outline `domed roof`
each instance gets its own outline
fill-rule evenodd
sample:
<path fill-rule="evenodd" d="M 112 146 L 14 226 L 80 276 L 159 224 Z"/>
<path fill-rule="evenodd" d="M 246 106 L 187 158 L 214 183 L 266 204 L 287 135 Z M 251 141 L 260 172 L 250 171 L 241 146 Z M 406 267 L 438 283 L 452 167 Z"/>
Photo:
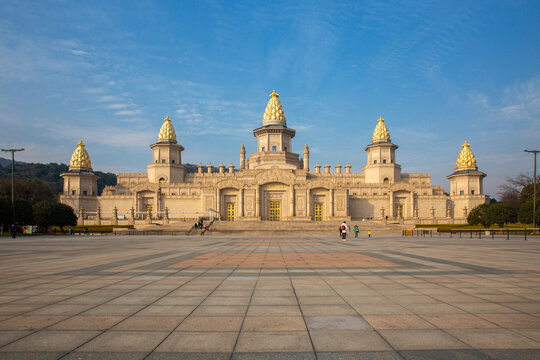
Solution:
<path fill-rule="evenodd" d="M 463 170 L 472 169 L 476 170 L 477 168 L 476 161 L 475 157 L 473 153 L 470 149 L 470 146 L 467 141 L 465 141 L 459 154 L 456 163 L 456 170 Z"/>
<path fill-rule="evenodd" d="M 284 114 L 283 108 L 279 100 L 279 96 L 274 89 L 270 95 L 270 99 L 266 107 L 263 118 L 263 126 L 270 125 L 286 125 L 286 118 Z"/>
<path fill-rule="evenodd" d="M 158 138 L 158 142 L 162 142 L 163 141 L 168 142 L 172 142 L 176 143 L 176 134 L 173 126 L 172 125 L 171 120 L 168 115 L 164 120 L 164 122 L 160 130 Z"/>
<path fill-rule="evenodd" d="M 82 139 L 77 145 L 77 147 L 72 155 L 70 163 L 69 170 L 76 170 L 85 169 L 91 171 L 92 169 L 90 158 L 88 152 L 86 151 L 84 143 L 83 144 Z"/>
<path fill-rule="evenodd" d="M 390 141 L 390 135 L 387 127 L 386 126 L 382 117 L 378 118 L 378 123 L 375 128 L 373 134 L 372 139 L 372 143 L 384 141 Z"/>

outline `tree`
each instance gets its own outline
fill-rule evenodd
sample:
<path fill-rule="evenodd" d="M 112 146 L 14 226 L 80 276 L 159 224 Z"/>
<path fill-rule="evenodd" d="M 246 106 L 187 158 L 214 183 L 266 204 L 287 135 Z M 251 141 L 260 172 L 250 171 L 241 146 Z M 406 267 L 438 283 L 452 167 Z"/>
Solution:
<path fill-rule="evenodd" d="M 499 187 L 499 192 L 500 202 L 506 203 L 510 205 L 517 210 L 520 206 L 522 202 L 520 200 L 521 193 L 523 188 L 533 183 L 533 177 L 528 175 L 529 174 L 521 173 L 515 177 L 508 177 L 505 183 Z M 537 182 L 540 182 L 540 177 L 539 175 Z M 532 184 L 531 189 L 532 191 Z"/>
<path fill-rule="evenodd" d="M 472 209 L 468 216 L 467 220 L 470 225 L 481 225 L 487 228 L 494 224 L 498 224 L 502 228 L 506 222 L 516 222 L 516 210 L 511 205 L 503 203 L 490 203 L 480 205 Z"/>
<path fill-rule="evenodd" d="M 60 227 L 63 232 L 63 226 L 72 226 L 76 225 L 77 219 L 73 209 L 70 206 L 63 204 L 43 201 L 38 203 L 33 206 L 33 210 L 35 222 L 42 230 L 48 230 L 51 226 L 55 225 Z"/>
<path fill-rule="evenodd" d="M 493 224 L 491 221 L 490 217 L 487 217 L 488 209 L 491 204 L 482 204 L 472 209 L 468 215 L 467 220 L 469 225 L 481 225 L 487 228 Z"/>
<path fill-rule="evenodd" d="M 26 200 L 16 198 L 15 201 L 16 223 L 21 224 L 33 224 L 33 217 L 32 206 L 30 202 Z M 13 223 L 12 218 L 12 207 L 11 198 L 4 196 L 0 196 L 0 223 L 4 224 L 4 227 L 11 226 L 9 225 Z"/>
<path fill-rule="evenodd" d="M 532 224 L 533 207 L 533 203 L 532 196 L 530 199 L 522 204 L 519 210 L 517 218 L 520 223 L 525 224 Z M 536 209 L 536 223 L 540 225 L 540 198 L 537 198 Z"/>
<path fill-rule="evenodd" d="M 503 203 L 495 203 L 493 204 L 489 204 L 486 215 L 490 220 L 488 221 L 494 224 L 498 224 L 502 228 L 505 223 L 515 222 L 517 217 L 517 213 L 515 209 L 511 205 Z"/>

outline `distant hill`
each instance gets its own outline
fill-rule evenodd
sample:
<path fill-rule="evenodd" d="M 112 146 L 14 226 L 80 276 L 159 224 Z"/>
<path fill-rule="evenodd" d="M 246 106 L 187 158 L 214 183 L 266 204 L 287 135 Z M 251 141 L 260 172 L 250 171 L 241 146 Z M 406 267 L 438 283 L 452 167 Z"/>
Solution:
<path fill-rule="evenodd" d="M 62 193 L 63 180 L 60 176 L 60 174 L 68 171 L 68 165 L 64 164 L 50 163 L 49 164 L 20 162 L 16 161 L 15 164 L 15 178 L 32 179 L 36 179 L 45 183 L 50 187 L 54 194 Z M 95 175 L 100 177 L 97 182 L 98 194 L 102 193 L 104 187 L 110 185 L 116 185 L 116 174 L 108 172 L 106 173 L 98 171 L 94 171 Z M 0 158 L 0 179 L 10 179 L 11 175 L 11 159 Z"/>
<path fill-rule="evenodd" d="M 30 163 L 15 161 L 15 178 L 36 179 L 45 182 L 51 189 L 54 194 L 62 193 L 63 181 L 60 174 L 68 171 L 68 165 L 64 164 L 51 163 L 47 164 L 37 163 Z M 99 176 L 97 184 L 99 196 L 101 194 L 105 186 L 116 185 L 116 174 L 108 172 L 94 171 L 95 175 Z M 0 157 L 0 179 L 10 179 L 11 175 L 11 160 Z M 186 173 L 196 173 L 198 170 L 197 165 L 191 164 L 183 164 L 186 168 Z M 214 172 L 218 171 L 217 167 L 213 167 Z M 207 171 L 206 165 L 203 171 Z"/>

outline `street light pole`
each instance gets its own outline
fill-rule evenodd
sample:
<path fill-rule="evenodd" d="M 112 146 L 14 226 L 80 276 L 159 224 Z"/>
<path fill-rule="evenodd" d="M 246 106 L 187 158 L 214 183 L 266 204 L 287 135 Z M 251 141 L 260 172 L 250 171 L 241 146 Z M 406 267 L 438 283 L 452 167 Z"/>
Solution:
<path fill-rule="evenodd" d="M 524 150 L 524 152 L 531 153 L 535 154 L 534 155 L 534 164 L 533 183 L 533 229 L 536 229 L 536 156 L 540 151 L 538 150 Z"/>
<path fill-rule="evenodd" d="M 15 222 L 15 200 L 14 179 L 14 166 L 15 162 L 14 157 L 15 152 L 22 151 L 24 151 L 24 149 L 2 149 L 2 151 L 7 152 L 11 152 L 12 156 L 12 187 L 11 191 L 12 205 L 12 224 L 11 226 L 12 238 L 16 238 Z"/>

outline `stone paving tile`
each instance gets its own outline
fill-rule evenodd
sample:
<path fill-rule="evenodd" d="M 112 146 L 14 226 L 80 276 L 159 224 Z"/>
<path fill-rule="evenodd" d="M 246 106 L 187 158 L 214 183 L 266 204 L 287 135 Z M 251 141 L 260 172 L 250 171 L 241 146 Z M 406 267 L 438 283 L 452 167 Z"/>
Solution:
<path fill-rule="evenodd" d="M 208 352 L 231 353 L 233 350 L 238 334 L 237 332 L 225 332 L 175 332 L 166 338 L 154 352 Z"/>
<path fill-rule="evenodd" d="M 489 321 L 498 325 L 504 328 L 509 328 L 524 329 L 529 328 L 540 329 L 540 318 L 526 314 L 479 314 L 478 316 Z"/>
<path fill-rule="evenodd" d="M 382 303 L 380 304 L 350 304 L 357 312 L 363 316 L 366 315 L 383 315 L 394 314 L 396 315 L 409 314 L 413 313 L 411 311 L 402 306 L 397 304 Z"/>
<path fill-rule="evenodd" d="M 90 309 L 79 315 L 96 315 L 115 316 L 119 316 L 123 315 L 127 316 L 135 313 L 143 308 L 143 305 L 123 305 L 105 304 Z"/>
<path fill-rule="evenodd" d="M 159 332 L 155 331 L 151 332 L 145 331 L 108 331 L 103 333 L 77 349 L 76 352 L 151 352 L 170 332 Z"/>
<path fill-rule="evenodd" d="M 457 349 L 453 350 L 436 350 L 406 351 L 400 351 L 399 354 L 406 360 L 429 360 L 438 359 L 467 360 L 491 360 L 493 359 L 481 352 L 476 350 L 466 349 Z"/>
<path fill-rule="evenodd" d="M 422 315 L 422 318 L 428 321 L 432 324 L 441 329 L 449 329 L 472 328 L 496 328 L 500 327 L 491 322 L 487 321 L 483 319 L 481 314 L 477 316 L 470 314 L 443 314 L 439 315 Z"/>
<path fill-rule="evenodd" d="M 440 330 L 379 330 L 379 334 L 386 339 L 395 350 L 423 350 L 446 349 L 466 349 L 471 347 Z"/>
<path fill-rule="evenodd" d="M 246 332 L 244 331 L 240 333 L 236 347 L 234 352 L 311 352 L 313 349 L 307 332 L 303 331 L 287 332 L 283 331 L 279 332 Z"/>
<path fill-rule="evenodd" d="M 186 316 L 190 314 L 194 310 L 196 306 L 194 305 L 151 305 L 144 308 L 136 315 L 145 316 L 160 316 L 158 317 L 167 316 Z"/>
<path fill-rule="evenodd" d="M 391 351 L 356 351 L 352 352 L 317 352 L 317 360 L 402 360 L 403 358 L 395 352 Z"/>
<path fill-rule="evenodd" d="M 27 315 L 23 315 L 19 316 L 13 317 L 4 321 L 0 322 L 0 330 L 36 330 L 44 328 L 62 320 L 68 317 L 67 316 L 51 315 L 37 315 L 33 316 Z"/>
<path fill-rule="evenodd" d="M 0 331 L 0 346 L 4 346 L 5 345 L 21 338 L 31 333 L 33 331 L 16 331 L 10 330 L 8 331 Z M 0 358 L 2 357 L 1 355 Z"/>
<path fill-rule="evenodd" d="M 253 296 L 251 303 L 253 305 L 297 305 L 298 302 L 296 297 L 292 296 Z"/>
<path fill-rule="evenodd" d="M 33 360 L 37 359 L 42 360 L 55 360 L 61 358 L 67 352 L 2 352 L 0 357 L 4 360 Z"/>
<path fill-rule="evenodd" d="M 81 304 L 52 304 L 33 311 L 28 313 L 30 315 L 73 315 L 81 313 L 93 307 L 93 305 Z"/>
<path fill-rule="evenodd" d="M 247 316 L 259 317 L 262 316 L 301 316 L 300 308 L 297 304 L 296 306 L 290 305 L 265 306 L 259 306 L 251 305 L 248 309 Z"/>
<path fill-rule="evenodd" d="M 48 331 L 44 330 L 29 335 L 21 339 L 1 348 L 0 352 L 24 352 L 30 350 L 40 352 L 40 351 L 51 352 L 71 351 L 80 345 L 99 334 L 99 331 Z"/>
<path fill-rule="evenodd" d="M 250 332 L 251 331 L 306 331 L 306 326 L 302 317 L 251 317 L 247 316 L 244 320 L 242 331 Z"/>
<path fill-rule="evenodd" d="M 176 331 L 194 331 L 198 332 L 203 331 L 211 331 L 215 332 L 220 331 L 239 331 L 242 325 L 243 317 L 239 316 L 235 317 L 222 317 L 214 316 L 208 317 L 190 316 L 182 322 Z"/>
<path fill-rule="evenodd" d="M 390 351 L 392 349 L 381 336 L 374 331 L 368 330 L 315 330 L 310 332 L 314 347 L 317 352 L 342 351 Z"/>
<path fill-rule="evenodd" d="M 242 316 L 246 313 L 247 305 L 228 305 L 220 306 L 208 305 L 210 306 L 201 305 L 195 309 L 192 314 L 194 316 Z"/>
<path fill-rule="evenodd" d="M 124 320 L 111 328 L 111 331 L 171 331 L 175 329 L 182 321 L 185 317 L 170 316 L 166 317 L 144 316 L 133 316 Z"/>
<path fill-rule="evenodd" d="M 480 349 L 540 349 L 540 343 L 517 333 L 506 329 L 452 329 L 447 331 L 453 336 L 472 347 Z"/>
<path fill-rule="evenodd" d="M 348 305 L 333 304 L 335 305 L 303 305 L 301 306 L 304 316 L 309 316 L 330 315 L 356 315 L 356 311 Z"/>
<path fill-rule="evenodd" d="M 418 329 L 433 329 L 434 326 L 416 315 L 364 315 L 363 318 L 375 329 L 384 329 L 389 330 L 393 329 L 397 330 Z"/>
<path fill-rule="evenodd" d="M 454 306 L 466 312 L 478 314 L 483 313 L 518 313 L 518 311 L 512 309 L 495 303 L 483 302 L 478 302 L 474 303 L 463 303 L 457 304 Z"/>
<path fill-rule="evenodd" d="M 122 316 L 85 315 L 84 315 L 74 316 L 60 322 L 54 325 L 49 328 L 51 330 L 104 330 L 108 329 L 125 318 Z"/>
<path fill-rule="evenodd" d="M 350 316 L 306 316 L 305 321 L 310 331 L 311 330 L 371 330 L 372 328 L 361 316 L 354 315 Z"/>
<path fill-rule="evenodd" d="M 141 360 L 145 358 L 148 352 L 84 352 L 72 352 L 61 359 L 64 360 L 100 360 L 104 359 L 111 360 Z"/>
<path fill-rule="evenodd" d="M 181 296 L 168 296 L 160 299 L 155 302 L 154 305 L 199 305 L 203 300 L 204 302 L 205 297 L 198 296 L 192 297 L 194 296 L 179 297 Z"/>
<path fill-rule="evenodd" d="M 202 305 L 215 305 L 213 306 L 220 305 L 248 305 L 250 302 L 250 297 L 233 297 L 215 296 L 211 296 L 207 298 L 202 303 Z"/>

